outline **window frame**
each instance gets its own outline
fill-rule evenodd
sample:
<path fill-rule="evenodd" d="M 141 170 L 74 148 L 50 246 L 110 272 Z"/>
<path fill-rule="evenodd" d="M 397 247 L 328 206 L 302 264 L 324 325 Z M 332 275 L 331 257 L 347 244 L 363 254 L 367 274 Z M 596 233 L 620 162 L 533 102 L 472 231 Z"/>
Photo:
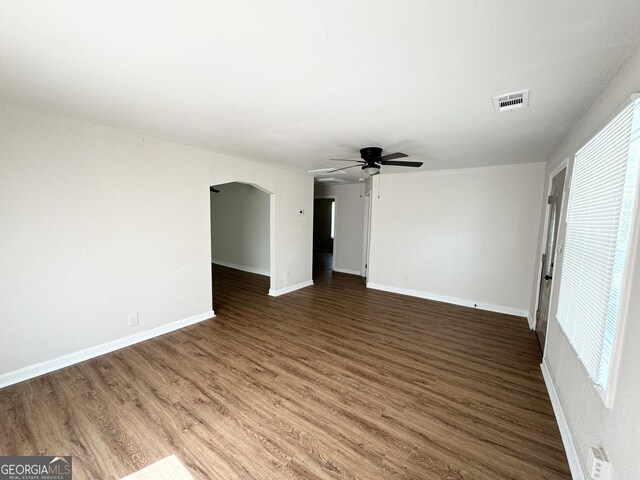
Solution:
<path fill-rule="evenodd" d="M 589 381 L 597 392 L 605 407 L 609 409 L 613 407 L 622 353 L 632 287 L 631 282 L 637 261 L 637 257 L 640 253 L 640 221 L 637 217 L 640 212 L 640 175 L 637 175 L 635 189 L 635 197 L 633 201 L 633 224 L 631 228 L 626 254 L 626 262 L 621 281 L 620 304 L 611 351 L 609 370 L 605 384 L 601 386 L 594 382 L 566 332 L 557 317 L 557 308 L 560 300 L 559 283 L 555 302 L 554 315 L 560 329 L 577 358 Z M 569 210 L 568 205 L 571 192 L 576 157 L 578 152 L 610 124 L 613 119 L 630 104 L 626 102 L 611 118 L 582 144 L 570 158 L 567 166 L 566 193 L 566 203 L 563 207 L 561 213 L 562 226 L 561 231 L 562 235 L 558 242 L 559 246 L 562 250 L 562 262 L 560 266 L 560 278 L 564 269 L 564 246 L 566 238 Z M 640 94 L 633 94 L 631 98 L 631 103 L 636 103 L 636 116 L 640 111 Z"/>

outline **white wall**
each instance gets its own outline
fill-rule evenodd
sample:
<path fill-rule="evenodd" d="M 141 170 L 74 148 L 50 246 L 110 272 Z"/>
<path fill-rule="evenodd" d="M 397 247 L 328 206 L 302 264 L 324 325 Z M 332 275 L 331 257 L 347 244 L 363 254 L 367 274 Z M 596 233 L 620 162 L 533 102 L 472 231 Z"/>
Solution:
<path fill-rule="evenodd" d="M 211 212 L 212 262 L 218 264 L 264 275 L 270 275 L 270 236 L 269 232 L 270 214 L 270 195 L 251 185 L 234 182 L 217 187 L 220 193 L 211 193 Z"/>
<path fill-rule="evenodd" d="M 211 302 L 209 186 L 236 181 L 257 184 L 274 193 L 272 216 L 272 290 L 276 292 L 312 281 L 312 214 L 298 216 L 297 208 L 312 212 L 313 178 L 150 137 L 0 103 L 0 315 L 0 385 L 4 373 L 170 323 L 211 311 Z M 140 326 L 127 327 L 127 314 L 139 312 Z"/>
<path fill-rule="evenodd" d="M 558 325 L 555 315 L 557 307 L 557 293 L 562 267 L 562 255 L 558 257 L 554 278 L 554 299 L 551 304 L 546 347 L 544 361 L 549 371 L 557 392 L 579 460 L 585 473 L 590 445 L 602 446 L 610 458 L 619 479 L 640 479 L 640 411 L 638 407 L 640 400 L 640 320 L 640 245 L 637 233 L 632 248 L 632 264 L 635 263 L 627 287 L 631 293 L 625 320 L 624 341 L 621 348 L 621 359 L 613 406 L 608 410 L 589 380 L 586 372 Z M 640 49 L 621 68 L 600 97 L 591 107 L 556 151 L 548 163 L 546 177 L 565 158 L 570 157 L 629 103 L 631 93 L 640 92 Z M 560 238 L 564 237 L 564 228 L 559 231 Z M 541 212 L 545 211 L 547 205 L 541 205 Z M 532 291 L 537 287 L 535 276 Z"/>
<path fill-rule="evenodd" d="M 334 244 L 334 270 L 345 273 L 360 274 L 361 268 L 363 233 L 364 211 L 364 200 L 361 196 L 362 188 L 360 184 L 347 184 L 343 185 L 315 185 L 315 197 L 330 197 L 336 199 L 336 210 Z"/>
<path fill-rule="evenodd" d="M 370 286 L 469 306 L 527 316 L 531 297 L 530 283 L 534 270 L 544 178 L 544 164 L 527 164 L 456 170 L 382 175 L 374 179 L 369 270 Z"/>

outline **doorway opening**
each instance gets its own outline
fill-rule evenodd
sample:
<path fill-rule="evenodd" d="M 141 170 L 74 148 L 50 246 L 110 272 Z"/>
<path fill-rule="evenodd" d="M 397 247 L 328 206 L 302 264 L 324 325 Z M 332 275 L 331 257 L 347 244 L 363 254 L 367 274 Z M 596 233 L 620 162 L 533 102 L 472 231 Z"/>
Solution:
<path fill-rule="evenodd" d="M 319 276 L 330 275 L 334 267 L 335 253 L 334 249 L 335 245 L 335 225 L 336 199 L 332 197 L 314 198 L 313 237 L 313 272 L 314 280 Z"/>
<path fill-rule="evenodd" d="M 213 310 L 218 312 L 224 305 L 226 298 L 223 294 L 225 279 L 230 269 L 235 270 L 233 278 L 240 278 L 244 281 L 250 282 L 268 294 L 272 276 L 272 249 L 273 195 L 258 186 L 239 182 L 224 183 L 210 187 L 212 298 Z"/>

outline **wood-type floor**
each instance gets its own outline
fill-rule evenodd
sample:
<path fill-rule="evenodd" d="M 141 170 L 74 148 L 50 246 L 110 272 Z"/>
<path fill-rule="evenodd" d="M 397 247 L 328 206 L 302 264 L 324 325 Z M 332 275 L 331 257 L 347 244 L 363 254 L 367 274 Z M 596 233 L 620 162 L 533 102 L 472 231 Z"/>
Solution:
<path fill-rule="evenodd" d="M 524 319 L 365 289 L 360 277 L 328 272 L 316 273 L 315 285 L 278 298 L 268 297 L 268 278 L 216 266 L 215 275 L 216 318 L 98 358 L 0 390 L 0 455 L 73 455 L 74 479 L 118 479 L 174 453 L 197 479 L 570 479 L 565 454 L 539 367 L 540 353 L 536 338 Z"/>

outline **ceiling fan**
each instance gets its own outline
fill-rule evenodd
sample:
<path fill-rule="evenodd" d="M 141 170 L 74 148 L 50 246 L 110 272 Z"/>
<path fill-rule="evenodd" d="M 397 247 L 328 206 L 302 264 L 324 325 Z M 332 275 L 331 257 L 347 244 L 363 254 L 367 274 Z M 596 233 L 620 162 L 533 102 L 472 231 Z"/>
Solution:
<path fill-rule="evenodd" d="M 395 159 L 407 157 L 409 155 L 398 152 L 382 156 L 382 148 L 378 147 L 365 147 L 360 150 L 362 160 L 334 159 L 329 159 L 333 161 L 342 161 L 357 162 L 356 164 L 341 168 L 328 171 L 327 173 L 331 173 L 344 170 L 355 167 L 360 166 L 362 171 L 370 175 L 374 175 L 379 174 L 382 165 L 391 166 L 418 167 L 422 166 L 424 162 L 410 161 L 396 161 Z"/>

